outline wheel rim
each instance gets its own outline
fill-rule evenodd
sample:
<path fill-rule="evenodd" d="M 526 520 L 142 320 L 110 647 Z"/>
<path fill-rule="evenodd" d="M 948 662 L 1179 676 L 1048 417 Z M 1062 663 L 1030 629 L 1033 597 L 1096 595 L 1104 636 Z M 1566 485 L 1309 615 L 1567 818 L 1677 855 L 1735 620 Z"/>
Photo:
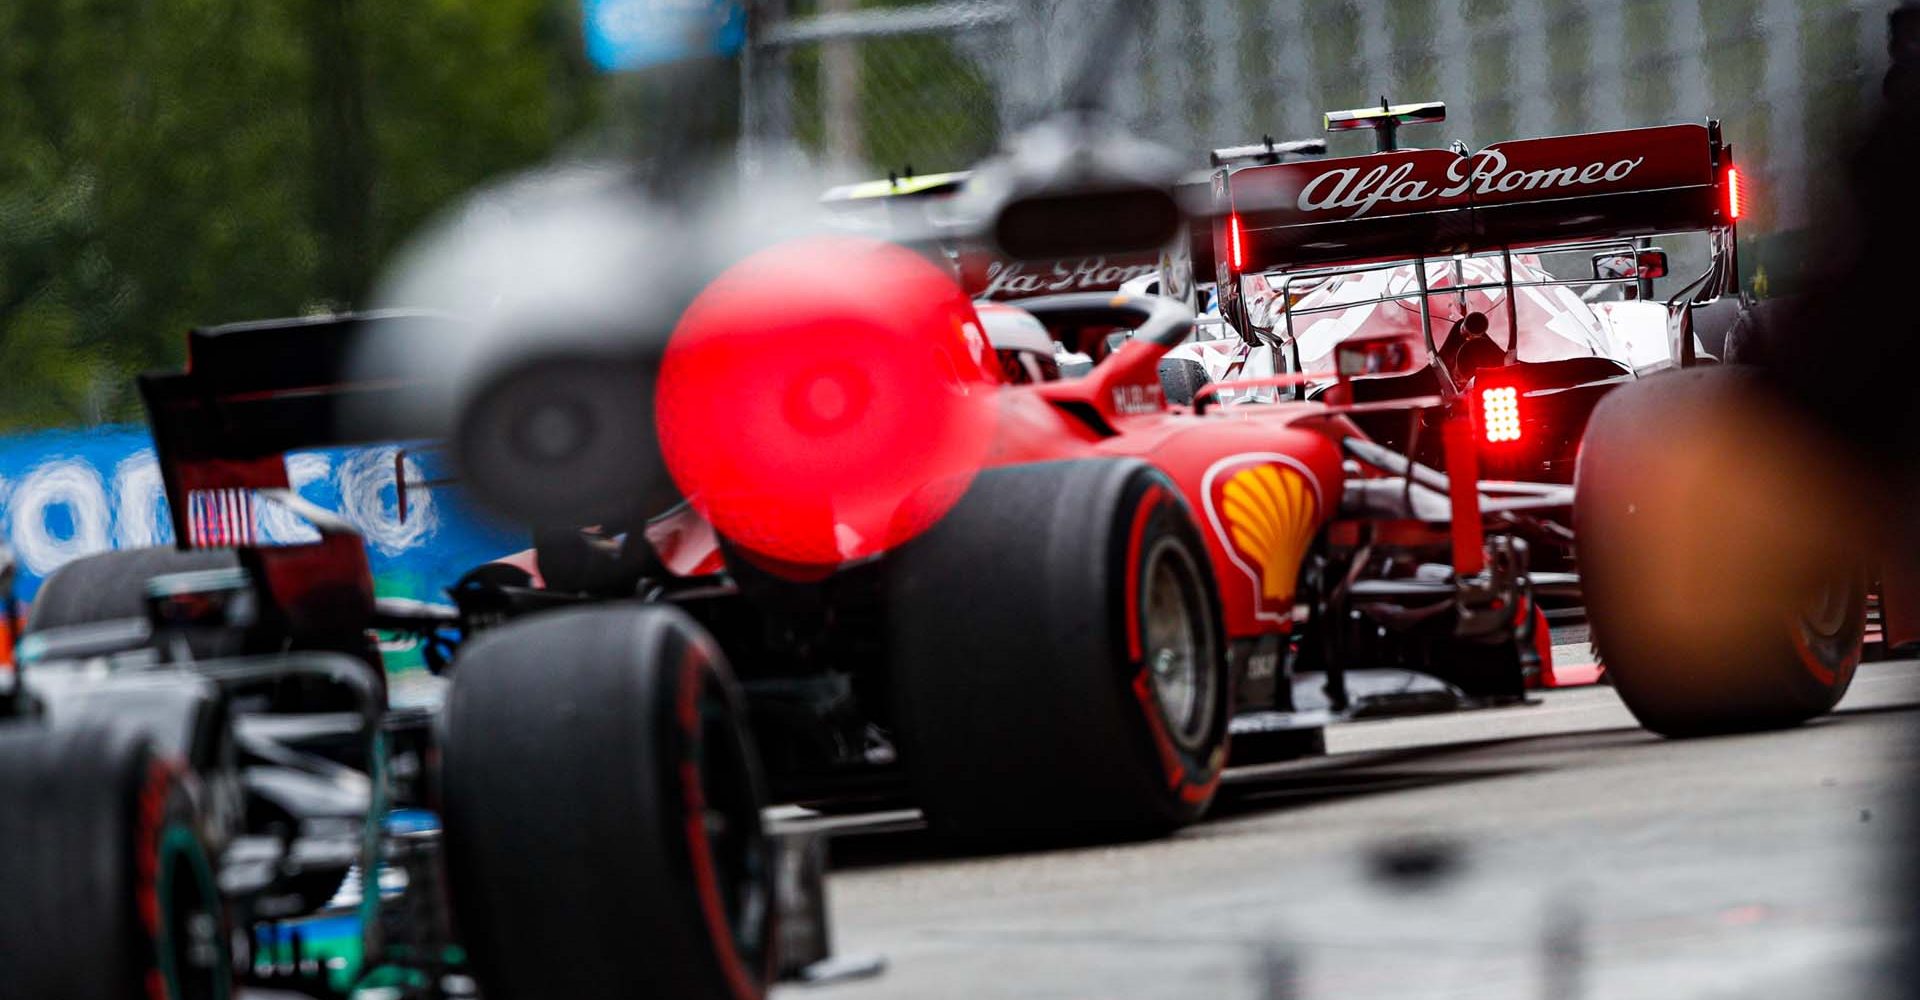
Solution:
<path fill-rule="evenodd" d="M 1851 608 L 1851 581 L 1842 578 L 1828 577 L 1822 581 L 1801 614 L 1801 625 L 1810 638 L 1829 639 L 1836 637 L 1848 626 Z"/>
<path fill-rule="evenodd" d="M 763 967 L 766 922 L 770 919 L 770 904 L 765 887 L 770 883 L 770 855 L 760 816 L 748 755 L 730 705 L 710 686 L 702 695 L 699 778 L 704 806 L 699 820 L 714 867 L 725 917 L 737 953 L 750 970 Z"/>
<path fill-rule="evenodd" d="M 174 824 L 163 833 L 157 863 L 156 902 L 160 924 L 158 947 L 161 978 L 168 1000 L 221 1000 L 229 995 L 228 963 L 218 910 L 218 898 L 207 861 L 190 829 Z"/>
<path fill-rule="evenodd" d="M 1860 606 L 1859 579 L 1843 572 L 1821 580 L 1816 589 L 1809 591 L 1800 609 L 1789 618 L 1793 645 L 1801 663 L 1816 681 L 1830 690 L 1844 690 L 1859 655 L 1864 615 Z"/>
<path fill-rule="evenodd" d="M 1155 696 L 1175 741 L 1188 750 L 1202 745 L 1212 725 L 1215 675 L 1209 667 L 1212 647 L 1210 629 L 1201 610 L 1203 593 L 1196 565 L 1186 551 L 1169 539 L 1164 539 L 1152 549 L 1144 576 L 1143 653 Z"/>

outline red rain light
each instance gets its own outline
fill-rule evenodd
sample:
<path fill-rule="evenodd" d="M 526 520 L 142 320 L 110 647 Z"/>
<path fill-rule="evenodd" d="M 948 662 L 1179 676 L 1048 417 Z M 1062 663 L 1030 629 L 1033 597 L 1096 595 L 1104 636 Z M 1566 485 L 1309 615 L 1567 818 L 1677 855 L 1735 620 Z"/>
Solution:
<path fill-rule="evenodd" d="M 1741 177 L 1737 167 L 1729 166 L 1725 173 L 1725 186 L 1727 197 L 1727 213 L 1730 220 L 1737 221 L 1743 216 L 1745 204 L 1741 183 Z"/>
<path fill-rule="evenodd" d="M 1524 436 L 1520 419 L 1518 388 L 1511 386 L 1495 386 L 1482 389 L 1480 393 L 1480 421 L 1483 440 L 1490 444 L 1518 442 Z"/>
<path fill-rule="evenodd" d="M 1230 258 L 1232 270 L 1239 273 L 1244 268 L 1244 256 L 1242 238 L 1242 224 L 1237 214 L 1232 214 L 1229 221 L 1230 237 Z"/>
<path fill-rule="evenodd" d="M 949 510 L 985 459 L 994 429 L 997 380 L 988 366 L 996 364 L 971 303 L 951 277 L 913 252 L 880 241 L 835 236 L 796 241 L 751 255 L 715 279 L 686 309 L 665 351 L 654 404 L 662 453 L 675 484 L 719 534 L 776 569 L 829 567 L 885 551 L 917 535 Z"/>

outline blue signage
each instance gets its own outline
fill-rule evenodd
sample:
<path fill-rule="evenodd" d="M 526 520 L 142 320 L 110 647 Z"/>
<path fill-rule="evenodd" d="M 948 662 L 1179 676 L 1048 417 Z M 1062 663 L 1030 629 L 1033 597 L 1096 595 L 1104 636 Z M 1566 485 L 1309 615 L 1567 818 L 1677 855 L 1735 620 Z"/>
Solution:
<path fill-rule="evenodd" d="M 742 0 L 581 0 L 587 54 L 592 62 L 603 71 L 628 71 L 701 56 L 732 56 L 745 47 L 747 14 Z"/>
<path fill-rule="evenodd" d="M 151 438 L 144 427 L 124 426 L 84 431 L 51 431 L 0 438 L 0 529 L 16 555 L 19 569 L 17 595 L 30 603 L 44 578 L 71 559 L 105 550 L 172 544 L 174 536 Z M 378 594 L 445 603 L 445 588 L 473 566 L 529 547 L 525 532 L 489 520 L 467 505 L 458 487 L 444 483 L 409 490 L 407 510 L 400 510 L 394 472 L 398 458 L 408 470 L 408 482 L 438 479 L 427 454 L 400 454 L 390 445 L 298 452 L 287 458 L 290 483 L 305 499 L 342 517 L 364 536 Z M 283 510 L 262 508 L 258 528 L 264 541 L 299 542 L 311 529 Z"/>

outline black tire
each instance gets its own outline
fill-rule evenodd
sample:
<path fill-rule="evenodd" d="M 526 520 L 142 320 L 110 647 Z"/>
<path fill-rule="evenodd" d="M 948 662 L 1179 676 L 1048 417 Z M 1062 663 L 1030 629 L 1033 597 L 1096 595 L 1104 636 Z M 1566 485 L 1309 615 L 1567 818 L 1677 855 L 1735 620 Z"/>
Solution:
<path fill-rule="evenodd" d="M 668 606 L 609 606 L 537 615 L 479 638 L 456 661 L 444 721 L 443 804 L 450 887 L 456 921 L 482 989 L 490 1000 L 551 997 L 754 998 L 763 997 L 774 967 L 772 869 L 761 817 L 764 794 L 738 695 L 716 644 L 682 611 Z"/>
<path fill-rule="evenodd" d="M 1798 321 L 1795 316 L 1800 300 L 1790 297 L 1760 300 L 1741 310 L 1735 323 L 1728 329 L 1721 359 L 1727 363 L 1760 366 L 1768 365 L 1774 361 L 1773 355 L 1777 353 L 1774 341 L 1779 330 L 1793 328 Z"/>
<path fill-rule="evenodd" d="M 33 600 L 24 632 L 30 633 L 40 630 L 146 616 L 145 585 L 153 577 L 175 573 L 237 568 L 240 564 L 235 550 L 182 550 L 158 547 L 99 553 L 74 560 L 60 567 L 45 581 Z"/>
<path fill-rule="evenodd" d="M 1792 726 L 1830 710 L 1847 690 L 1859 659 L 1865 626 L 1866 575 L 1847 526 L 1867 522 L 1852 515 L 1845 470 L 1832 465 L 1831 453 L 1762 394 L 1756 378 L 1738 367 L 1715 366 L 1660 374 L 1617 390 L 1601 402 L 1589 423 L 1576 472 L 1576 550 L 1594 643 L 1622 700 L 1647 729 L 1670 736 L 1704 735 Z"/>
<path fill-rule="evenodd" d="M 1100 840 L 1159 834 L 1199 818 L 1213 797 L 1226 756 L 1230 696 L 1220 605 L 1206 548 L 1177 489 L 1161 472 L 1138 460 L 1084 460 L 987 470 L 936 528 L 899 552 L 890 568 L 892 673 L 899 729 L 913 793 L 937 835 L 987 841 Z M 1157 592 L 1163 597 L 1166 649 L 1185 645 L 1187 656 L 1154 657 L 1150 604 Z M 1171 711 L 1148 660 L 1190 680 Z"/>
<path fill-rule="evenodd" d="M 233 996 L 233 968 L 225 915 L 205 843 L 192 777 L 183 764 L 157 756 L 135 728 L 97 719 L 52 726 L 28 720 L 0 727 L 0 887 L 0 992 L 8 996 L 78 1000 L 221 1000 Z"/>
<path fill-rule="evenodd" d="M 1163 358 L 1158 365 L 1158 374 L 1164 397 L 1168 403 L 1180 405 L 1191 405 L 1198 392 L 1212 381 L 1205 369 L 1199 362 L 1186 358 Z"/>
<path fill-rule="evenodd" d="M 1691 308 L 1692 330 L 1702 349 L 1717 359 L 1728 360 L 1727 350 L 1730 339 L 1738 340 L 1735 329 L 1751 322 L 1748 306 L 1739 296 L 1722 296 L 1713 302 Z"/>

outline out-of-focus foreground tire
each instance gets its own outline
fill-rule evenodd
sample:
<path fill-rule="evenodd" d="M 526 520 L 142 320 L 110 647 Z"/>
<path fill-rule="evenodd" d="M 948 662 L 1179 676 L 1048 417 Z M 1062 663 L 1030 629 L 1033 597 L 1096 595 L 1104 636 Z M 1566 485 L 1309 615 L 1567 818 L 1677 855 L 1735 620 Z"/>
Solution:
<path fill-rule="evenodd" d="M 896 554 L 890 568 L 892 673 L 903 752 L 915 796 L 936 834 L 976 841 L 1063 841 L 1113 839 L 1162 833 L 1200 817 L 1212 798 L 1225 760 L 1229 697 L 1220 606 L 1205 546 L 1176 487 L 1153 467 L 1135 460 L 1084 460 L 988 470 L 937 527 Z"/>
<path fill-rule="evenodd" d="M 55 725 L 32 719 L 0 724 L 0 914 L 0 996 L 73 1000 L 224 1000 L 233 994 L 230 941 L 196 802 L 193 777 L 180 763 L 158 756 L 136 729 L 99 718 Z"/>
<path fill-rule="evenodd" d="M 1861 496 L 1866 492 L 1829 445 L 1767 394 L 1749 371 L 1716 365 L 1656 375 L 1613 392 L 1597 407 L 1587 430 L 1576 473 L 1576 550 L 1594 638 L 1611 679 L 1626 705 L 1648 729 L 1672 737 L 1789 727 L 1830 710 L 1847 690 L 1859 658 L 1865 625 L 1866 584 Z"/>
<path fill-rule="evenodd" d="M 556 997 L 758 998 L 764 995 L 774 964 L 771 852 L 760 821 L 764 794 L 738 695 L 717 645 L 686 613 L 668 606 L 614 606 L 556 612 L 526 619 L 479 638 L 456 660 L 445 718 L 442 788 L 446 845 L 456 922 L 484 993 L 492 1000 Z"/>

